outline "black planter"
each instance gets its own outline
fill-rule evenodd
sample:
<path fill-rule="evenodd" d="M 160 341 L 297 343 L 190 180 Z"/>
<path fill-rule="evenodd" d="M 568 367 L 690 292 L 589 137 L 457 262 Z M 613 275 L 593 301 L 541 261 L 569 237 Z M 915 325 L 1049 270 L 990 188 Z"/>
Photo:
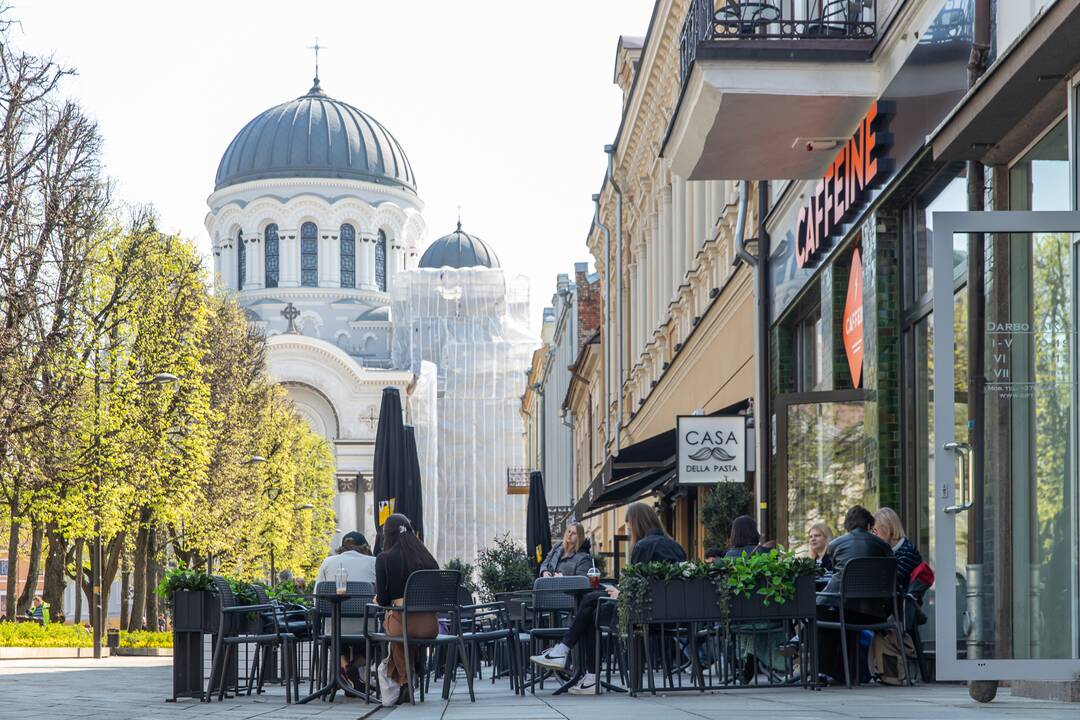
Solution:
<path fill-rule="evenodd" d="M 796 588 L 795 597 L 784 603 L 766 603 L 763 596 L 753 593 L 748 597 L 737 595 L 732 595 L 730 620 L 750 620 L 778 618 L 812 617 L 815 613 L 816 592 L 813 577 L 808 575 L 798 578 L 795 584 Z"/>
<path fill-rule="evenodd" d="M 191 591 L 187 590 L 175 590 L 172 595 L 173 619 L 174 630 L 181 632 L 202 632 L 211 633 L 216 631 L 219 618 L 219 601 L 217 596 L 206 590 Z"/>
<path fill-rule="evenodd" d="M 651 622 L 675 622 L 717 620 L 721 618 L 721 611 L 715 586 L 712 580 L 699 578 L 690 580 L 679 579 L 667 581 L 656 580 L 650 582 L 647 601 L 641 620 Z"/>

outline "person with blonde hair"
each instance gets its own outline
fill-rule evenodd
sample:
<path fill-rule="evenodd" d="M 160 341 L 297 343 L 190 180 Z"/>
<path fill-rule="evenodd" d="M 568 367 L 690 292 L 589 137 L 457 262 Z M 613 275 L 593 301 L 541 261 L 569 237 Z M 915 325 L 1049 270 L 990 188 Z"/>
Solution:
<path fill-rule="evenodd" d="M 833 570 L 833 562 L 832 557 L 828 552 L 828 545 L 832 539 L 832 533 L 827 523 L 823 522 L 816 522 L 809 527 L 808 534 L 808 541 L 810 553 L 810 557 L 814 559 L 817 566 L 821 567 L 824 571 L 829 572 Z"/>
<path fill-rule="evenodd" d="M 563 541 L 552 549 L 540 567 L 540 573 L 542 577 L 565 576 L 584 576 L 593 565 L 589 541 L 586 537 L 583 525 L 577 522 L 568 523 L 563 537 Z"/>
<path fill-rule="evenodd" d="M 531 662 L 543 667 L 555 670 L 564 670 L 573 647 L 579 642 L 584 642 L 586 672 L 579 683 L 569 688 L 568 693 L 578 695 L 590 695 L 596 692 L 597 670 L 594 644 L 591 640 L 597 623 L 604 627 L 610 625 L 615 616 L 615 603 L 598 603 L 601 597 L 618 598 L 619 592 L 615 586 L 606 585 L 603 589 L 588 593 L 582 600 L 570 626 L 558 644 L 542 653 L 530 658 Z M 685 561 L 687 557 L 684 549 L 665 532 L 656 511 L 646 503 L 634 503 L 627 509 L 626 524 L 629 530 L 631 546 L 631 565 L 656 561 L 675 563 Z"/>
<path fill-rule="evenodd" d="M 898 589 L 902 592 L 906 591 L 909 584 L 912 571 L 923 562 L 921 554 L 915 545 L 906 536 L 904 527 L 897 513 L 889 507 L 883 507 L 874 513 L 873 534 L 885 541 L 892 547 L 897 563 L 897 581 Z"/>

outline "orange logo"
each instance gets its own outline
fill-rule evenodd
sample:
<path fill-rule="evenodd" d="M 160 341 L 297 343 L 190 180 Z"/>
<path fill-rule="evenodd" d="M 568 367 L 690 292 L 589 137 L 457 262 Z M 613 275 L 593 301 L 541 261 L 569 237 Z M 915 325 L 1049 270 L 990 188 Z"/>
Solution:
<path fill-rule="evenodd" d="M 846 300 L 843 315 L 843 340 L 854 388 L 860 387 L 863 361 L 863 267 L 860 250 L 857 246 L 853 252 Z"/>

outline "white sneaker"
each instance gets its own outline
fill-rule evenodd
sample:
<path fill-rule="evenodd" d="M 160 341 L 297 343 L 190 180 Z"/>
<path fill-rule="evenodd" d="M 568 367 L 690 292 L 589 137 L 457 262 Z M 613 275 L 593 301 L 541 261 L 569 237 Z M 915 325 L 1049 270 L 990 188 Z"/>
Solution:
<path fill-rule="evenodd" d="M 595 674 L 591 673 L 586 673 L 579 683 L 569 688 L 567 692 L 573 695 L 592 695 L 596 693 L 596 689 L 597 679 Z"/>
<path fill-rule="evenodd" d="M 377 675 L 380 692 L 381 702 L 383 707 L 390 707 L 395 705 L 401 693 L 401 685 L 389 677 L 387 669 L 388 665 L 388 657 L 377 666 Z"/>
<path fill-rule="evenodd" d="M 556 670 L 563 670 L 567 667 L 568 653 L 559 654 L 555 654 L 554 647 L 541 654 L 530 657 L 530 661 L 540 666 Z"/>

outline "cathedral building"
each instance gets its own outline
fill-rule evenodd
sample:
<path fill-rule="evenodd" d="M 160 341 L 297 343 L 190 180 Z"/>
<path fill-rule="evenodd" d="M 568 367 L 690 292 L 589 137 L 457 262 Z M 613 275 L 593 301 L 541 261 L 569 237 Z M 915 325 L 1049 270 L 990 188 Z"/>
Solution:
<path fill-rule="evenodd" d="M 412 167 L 400 144 L 383 125 L 362 110 L 327 95 L 317 77 L 307 93 L 260 113 L 236 134 L 221 157 L 205 223 L 210 236 L 219 289 L 234 294 L 254 325 L 268 335 L 268 371 L 285 386 L 298 412 L 333 445 L 337 466 L 337 513 L 340 532 L 364 528 L 372 520 L 371 473 L 382 388 L 397 387 L 402 394 L 406 422 L 416 424 L 426 496 L 457 497 L 464 518 L 472 500 L 445 487 L 455 479 L 439 476 L 438 434 L 434 417 L 448 370 L 453 378 L 468 368 L 453 369 L 453 357 L 425 357 L 438 379 L 421 382 L 422 365 L 407 357 L 391 358 L 396 328 L 391 315 L 391 298 L 404 298 L 418 268 L 490 271 L 487 284 L 507 288 L 495 254 L 486 244 L 458 230 L 432 243 L 420 260 L 427 233 Z M 489 439 L 497 446 L 521 442 L 521 429 L 506 426 L 507 436 Z M 467 559 L 478 547 L 455 545 Z M 486 447 L 476 447 L 457 451 L 486 455 Z M 456 467 L 469 467 L 470 457 L 455 458 Z M 490 528 L 477 527 L 478 546 Z M 504 529 L 518 534 L 516 521 Z M 470 477 L 470 496 L 477 487 Z"/>

